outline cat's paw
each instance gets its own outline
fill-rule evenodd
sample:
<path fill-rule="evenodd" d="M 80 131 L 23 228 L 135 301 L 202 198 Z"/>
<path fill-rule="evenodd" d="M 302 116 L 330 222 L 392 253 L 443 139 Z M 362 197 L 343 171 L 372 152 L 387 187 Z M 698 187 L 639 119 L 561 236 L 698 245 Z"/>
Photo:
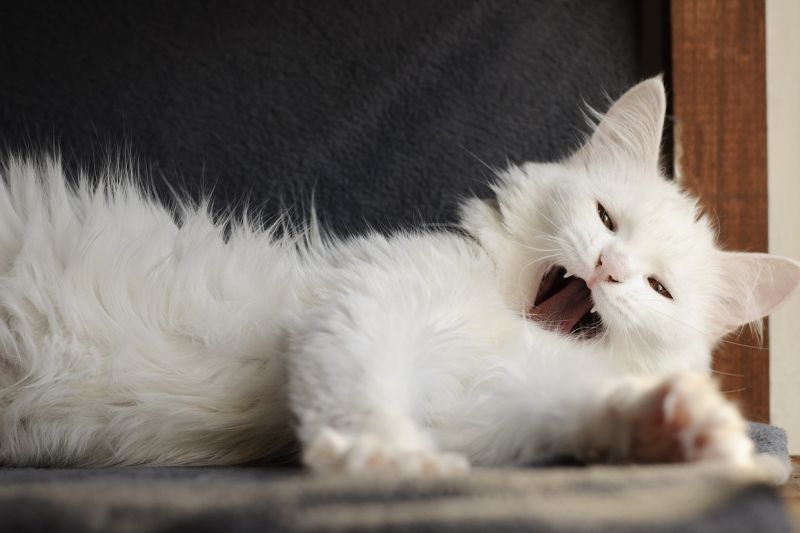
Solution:
<path fill-rule="evenodd" d="M 394 443 L 371 434 L 345 434 L 329 428 L 323 428 L 306 448 L 303 455 L 303 462 L 314 471 L 323 473 L 338 472 L 353 474 L 386 474 L 404 476 L 422 476 L 426 475 L 443 476 L 465 474 L 469 469 L 469 464 L 466 458 L 457 454 L 440 452 L 428 446 L 408 445 L 401 443 Z"/>
<path fill-rule="evenodd" d="M 640 391 L 639 397 L 634 399 L 627 411 L 628 426 L 627 460 L 642 463 L 654 463 L 711 460 L 726 460 L 740 464 L 752 464 L 754 457 L 754 445 L 748 435 L 746 423 L 736 406 L 724 397 L 712 380 L 703 375 L 686 373 L 670 377 Z"/>

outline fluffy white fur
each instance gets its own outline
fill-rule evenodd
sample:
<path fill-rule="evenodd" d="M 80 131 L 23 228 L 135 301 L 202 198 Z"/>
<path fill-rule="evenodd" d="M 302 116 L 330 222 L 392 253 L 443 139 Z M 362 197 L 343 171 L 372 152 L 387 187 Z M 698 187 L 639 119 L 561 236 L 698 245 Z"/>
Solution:
<path fill-rule="evenodd" d="M 13 465 L 228 464 L 289 453 L 298 438 L 306 464 L 319 470 L 426 472 L 463 471 L 469 463 L 485 465 L 520 464 L 566 454 L 589 460 L 660 461 L 717 458 L 747 461 L 753 451 L 740 416 L 706 378 L 712 349 L 729 331 L 765 315 L 798 285 L 798 263 L 773 256 L 722 252 L 715 246 L 713 229 L 690 196 L 659 173 L 658 155 L 665 104 L 661 80 L 651 79 L 630 90 L 602 117 L 591 138 L 576 154 L 563 162 L 512 167 L 499 174 L 495 202 L 468 200 L 463 207 L 463 229 L 475 238 L 440 232 L 400 233 L 389 237 L 373 234 L 343 241 L 323 237 L 313 229 L 296 234 L 215 220 L 204 206 L 167 209 L 132 185 L 138 178 L 122 168 L 110 168 L 95 187 L 85 179 L 70 187 L 58 162 L 10 159 L 2 172 L 0 208 L 0 462 Z M 592 341 L 569 337 L 526 318 L 544 271 L 556 262 L 587 281 L 604 269 L 592 295 L 606 330 Z M 618 227 L 611 233 L 597 217 L 597 201 L 604 205 Z M 672 301 L 654 292 L 646 280 L 655 274 L 672 294 Z M 608 273 L 621 283 L 603 282 Z"/>

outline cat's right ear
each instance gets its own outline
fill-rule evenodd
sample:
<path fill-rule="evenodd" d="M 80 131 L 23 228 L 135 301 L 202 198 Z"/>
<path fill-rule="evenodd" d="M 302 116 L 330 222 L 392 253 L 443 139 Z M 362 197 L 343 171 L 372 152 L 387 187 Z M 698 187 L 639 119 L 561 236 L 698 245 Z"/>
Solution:
<path fill-rule="evenodd" d="M 715 308 L 717 312 L 716 316 L 710 316 L 714 334 L 721 336 L 748 323 L 756 321 L 766 316 L 794 292 L 800 284 L 800 263 L 791 259 L 775 255 L 762 253 L 730 252 L 718 251 L 714 259 L 720 275 L 716 287 L 717 296 L 719 301 Z"/>
<path fill-rule="evenodd" d="M 599 120 L 590 138 L 570 159 L 571 162 L 578 162 L 588 167 L 601 166 L 622 169 L 634 167 L 635 170 L 651 173 L 659 169 L 660 146 L 666 110 L 666 94 L 661 76 L 656 76 L 640 83 L 630 89 L 617 100 L 605 115 L 595 114 Z"/>

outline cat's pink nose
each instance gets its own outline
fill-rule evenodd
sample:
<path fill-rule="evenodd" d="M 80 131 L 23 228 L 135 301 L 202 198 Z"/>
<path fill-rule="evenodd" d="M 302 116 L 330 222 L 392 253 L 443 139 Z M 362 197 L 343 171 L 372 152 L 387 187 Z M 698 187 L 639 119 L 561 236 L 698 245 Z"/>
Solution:
<path fill-rule="evenodd" d="M 616 261 L 611 261 L 601 253 L 596 263 L 594 272 L 590 278 L 586 282 L 590 290 L 598 283 L 604 281 L 612 283 L 618 283 L 626 277 L 626 270 L 623 265 Z"/>

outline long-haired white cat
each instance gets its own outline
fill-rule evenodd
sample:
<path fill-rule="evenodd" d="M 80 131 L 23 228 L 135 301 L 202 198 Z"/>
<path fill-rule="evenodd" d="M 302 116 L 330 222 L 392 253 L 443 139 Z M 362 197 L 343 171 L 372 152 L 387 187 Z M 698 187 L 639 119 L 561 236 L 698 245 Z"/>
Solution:
<path fill-rule="evenodd" d="M 601 119 L 588 142 L 566 161 L 508 168 L 494 186 L 497 201 L 468 200 L 462 207 L 462 232 L 420 232 L 337 240 L 311 230 L 294 235 L 255 228 L 246 219 L 231 226 L 213 219 L 205 207 L 169 210 L 138 190 L 129 172 L 109 170 L 99 186 L 68 185 L 59 163 L 9 159 L 0 186 L 0 463 L 7 465 L 228 465 L 286 453 L 299 440 L 305 464 L 318 471 L 452 473 L 477 465 L 523 464 L 567 455 L 590 461 L 647 462 L 712 459 L 749 462 L 754 451 L 741 416 L 707 378 L 711 351 L 724 335 L 767 314 L 798 286 L 799 263 L 770 255 L 724 252 L 716 247 L 714 231 L 694 199 L 659 173 L 659 148 L 666 101 L 660 79 L 650 79 L 629 90 Z"/>

